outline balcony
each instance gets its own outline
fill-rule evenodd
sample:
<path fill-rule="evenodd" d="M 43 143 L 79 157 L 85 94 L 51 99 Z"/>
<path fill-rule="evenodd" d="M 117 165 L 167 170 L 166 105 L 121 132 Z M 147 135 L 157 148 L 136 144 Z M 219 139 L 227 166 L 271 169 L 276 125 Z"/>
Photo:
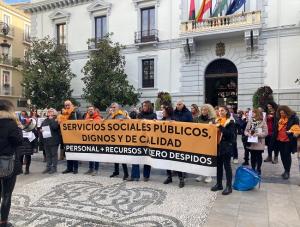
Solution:
<path fill-rule="evenodd" d="M 7 84 L 6 84 L 2 86 L 1 85 L 0 94 L 2 96 L 12 96 L 13 94 L 13 87 L 11 85 Z"/>
<path fill-rule="evenodd" d="M 252 11 L 254 12 L 243 13 L 245 12 L 226 16 L 216 17 L 205 19 L 201 22 L 197 22 L 193 21 L 183 22 L 181 25 L 181 37 L 196 37 L 207 36 L 211 35 L 241 32 L 246 30 L 253 29 L 257 29 L 261 27 L 261 11 Z"/>
<path fill-rule="evenodd" d="M 157 29 L 153 29 L 151 30 L 147 30 L 143 31 L 135 32 L 135 44 L 141 44 L 154 43 L 159 42 L 158 34 L 158 30 Z"/>

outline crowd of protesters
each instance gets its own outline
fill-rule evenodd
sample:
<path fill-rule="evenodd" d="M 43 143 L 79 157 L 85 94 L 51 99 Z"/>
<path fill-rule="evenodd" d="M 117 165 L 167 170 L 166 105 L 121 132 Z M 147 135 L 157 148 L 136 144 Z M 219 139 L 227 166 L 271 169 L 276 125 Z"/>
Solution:
<path fill-rule="evenodd" d="M 300 133 L 299 119 L 294 111 L 284 105 L 279 106 L 273 102 L 268 103 L 265 108 L 250 109 L 234 112 L 232 106 L 222 106 L 214 107 L 209 104 L 205 104 L 199 107 L 195 104 L 190 105 L 190 110 L 182 100 L 178 100 L 174 109 L 171 105 L 162 105 L 160 112 L 162 116 L 160 120 L 207 124 L 215 124 L 218 129 L 217 170 L 216 184 L 210 190 L 215 191 L 223 190 L 222 195 L 232 194 L 232 172 L 231 163 L 238 164 L 237 137 L 240 133 L 244 151 L 244 161 L 242 165 L 249 166 L 261 176 L 263 162 L 277 163 L 280 155 L 284 171 L 282 175 L 283 180 L 289 179 L 292 160 L 292 154 L 297 152 L 300 159 Z M 1 190 L 1 217 L 0 226 L 8 226 L 7 220 L 11 202 L 11 196 L 16 180 L 16 176 L 22 173 L 26 175 L 30 174 L 31 156 L 39 150 L 43 151 L 45 166 L 43 173 L 53 174 L 57 172 L 58 155 L 59 147 L 61 148 L 60 159 L 64 159 L 64 148 L 60 128 L 60 123 L 69 120 L 101 121 L 105 119 L 137 119 L 158 120 L 150 101 L 144 101 L 140 109 L 133 108 L 128 114 L 118 103 L 112 103 L 107 111 L 107 116 L 103 118 L 99 110 L 93 106 L 88 106 L 87 111 L 83 114 L 68 100 L 64 102 L 64 108 L 59 112 L 52 108 L 47 109 L 45 119 L 39 124 L 39 115 L 35 109 L 29 113 L 23 111 L 17 116 L 11 103 L 5 100 L 0 100 L 0 158 L 14 154 L 15 163 L 13 172 L 8 177 L 0 178 Z M 120 174 L 119 169 L 120 164 L 123 170 L 123 180 L 140 181 L 140 168 L 139 164 L 133 164 L 129 175 L 127 164 L 115 162 L 113 172 L 110 177 L 116 177 Z M 186 174 L 182 172 L 166 171 L 167 177 L 163 184 L 172 184 L 174 175 L 178 175 L 180 188 L 184 187 Z M 79 161 L 67 160 L 67 168 L 61 173 L 65 174 L 69 173 L 78 174 Z M 94 176 L 99 175 L 99 162 L 90 161 L 86 173 Z M 151 166 L 143 165 L 143 179 L 146 182 L 150 180 Z M 196 181 L 212 182 L 212 178 L 208 176 L 197 176 Z M 223 173 L 225 169 L 226 185 L 223 189 Z M 267 145 L 267 158 L 263 161 L 264 150 Z M 256 137 L 256 141 L 248 139 Z"/>
<path fill-rule="evenodd" d="M 281 158 L 284 170 L 281 178 L 288 179 L 290 175 L 291 161 L 291 154 L 295 153 L 297 149 L 297 130 L 293 132 L 292 128 L 299 127 L 299 120 L 295 113 L 287 106 L 277 106 L 276 103 L 269 103 L 265 108 L 249 109 L 244 111 L 238 110 L 236 114 L 231 106 L 222 106 L 214 107 L 209 104 L 204 104 L 200 106 L 193 104 L 188 108 L 182 100 L 178 100 L 174 109 L 171 105 L 161 105 L 162 121 L 171 121 L 190 122 L 206 124 L 215 124 L 218 128 L 219 134 L 217 164 L 217 180 L 216 184 L 212 189 L 213 191 L 222 190 L 223 169 L 225 170 L 226 184 L 223 194 L 226 195 L 232 192 L 232 172 L 231 163 L 238 164 L 238 154 L 237 143 L 238 135 L 241 135 L 242 142 L 244 149 L 244 162 L 241 164 L 246 166 L 250 164 L 251 168 L 261 175 L 264 149 L 267 145 L 267 156 L 264 162 L 271 162 L 277 165 L 279 153 Z M 46 167 L 43 173 L 47 173 L 52 174 L 57 172 L 58 152 L 59 147 L 61 148 L 60 159 L 64 159 L 64 149 L 59 124 L 67 120 L 74 120 L 83 119 L 91 121 L 100 121 L 106 119 L 139 119 L 156 120 L 157 116 L 150 101 L 144 101 L 139 110 L 135 108 L 128 112 L 121 108 L 121 105 L 115 102 L 111 104 L 107 111 L 106 117 L 103 117 L 98 109 L 93 106 L 89 106 L 83 115 L 68 99 L 64 104 L 64 108 L 59 112 L 51 108 L 46 111 L 46 119 L 37 127 L 30 128 L 31 119 L 38 121 L 38 115 L 36 110 L 31 111 L 29 116 L 26 111 L 22 111 L 19 117 L 19 121 L 23 126 L 23 130 L 31 131 L 35 139 L 23 138 L 23 145 L 26 151 L 20 157 L 20 161 L 25 167 L 24 174 L 29 174 L 29 170 L 31 161 L 31 155 L 39 150 L 43 151 Z M 137 164 L 132 165 L 130 174 L 129 175 L 127 163 L 114 163 L 114 172 L 109 177 L 116 177 L 120 174 L 119 169 L 120 164 L 122 165 L 123 173 L 123 180 L 132 181 L 140 181 L 140 166 Z M 184 187 L 185 173 L 181 172 L 174 173 L 168 169 L 166 179 L 163 184 L 173 183 L 172 176 L 178 175 L 180 188 Z M 61 173 L 65 174 L 69 173 L 78 174 L 79 161 L 67 160 L 67 168 Z M 99 175 L 99 162 L 89 162 L 89 167 L 85 174 L 95 175 Z M 143 180 L 147 182 L 150 178 L 151 166 L 143 165 Z M 213 180 L 211 176 L 199 176 L 195 179 L 209 184 Z M 249 142 L 249 137 L 257 137 L 257 142 Z M 50 136 L 47 136 L 46 128 Z"/>

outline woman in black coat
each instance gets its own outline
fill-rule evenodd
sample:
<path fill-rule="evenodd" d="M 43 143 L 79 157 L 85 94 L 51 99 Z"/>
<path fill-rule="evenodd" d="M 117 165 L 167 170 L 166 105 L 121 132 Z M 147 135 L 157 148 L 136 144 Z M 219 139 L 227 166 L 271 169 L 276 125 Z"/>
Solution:
<path fill-rule="evenodd" d="M 232 170 L 230 162 L 234 147 L 233 147 L 236 140 L 235 129 L 235 124 L 234 120 L 230 118 L 230 114 L 228 108 L 224 106 L 220 106 L 219 111 L 220 117 L 216 121 L 216 125 L 218 126 L 220 134 L 218 149 L 217 156 L 217 184 L 210 189 L 213 191 L 223 190 L 222 180 L 223 178 L 223 166 L 226 174 L 226 181 L 227 179 L 226 187 L 222 194 L 225 195 L 232 193 Z"/>
<path fill-rule="evenodd" d="M 17 119 L 14 113 L 14 108 L 12 103 L 6 100 L 0 100 L 0 156 L 10 156 L 15 155 L 15 165 L 13 174 L 9 176 L 4 178 L 0 178 L 1 202 L 1 216 L 0 227 L 11 226 L 11 224 L 7 222 L 11 204 L 11 198 L 14 188 L 16 181 L 16 176 L 20 173 L 20 169 L 21 165 L 19 161 L 17 147 L 22 144 L 22 133 L 21 129 L 17 126 Z"/>
<path fill-rule="evenodd" d="M 288 106 L 282 106 L 284 105 L 280 106 L 279 106 L 276 112 L 276 117 L 274 126 L 273 130 L 272 141 L 276 141 L 275 145 L 276 147 L 277 148 L 274 148 L 279 150 L 284 169 L 284 173 L 281 175 L 283 179 L 289 179 L 290 175 L 290 170 L 292 161 L 291 156 L 292 152 L 293 154 L 297 152 L 297 139 L 289 131 L 293 125 L 299 125 L 299 119 L 296 115 L 296 113 L 291 110 Z"/>

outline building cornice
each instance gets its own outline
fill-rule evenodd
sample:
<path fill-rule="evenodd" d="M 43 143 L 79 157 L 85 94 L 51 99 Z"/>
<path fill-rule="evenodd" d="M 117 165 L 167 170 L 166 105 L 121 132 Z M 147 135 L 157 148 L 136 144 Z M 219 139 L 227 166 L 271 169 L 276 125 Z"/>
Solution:
<path fill-rule="evenodd" d="M 37 12 L 46 11 L 55 9 L 59 8 L 63 8 L 73 6 L 84 4 L 94 1 L 92 0 L 45 0 L 45 1 L 34 3 L 31 4 L 21 8 L 26 12 L 34 13 Z"/>
<path fill-rule="evenodd" d="M 112 5 L 111 3 L 108 3 L 102 0 L 97 0 L 99 1 L 96 1 L 89 6 L 88 5 L 87 11 L 91 13 L 102 11 L 106 11 L 108 13 L 110 12 Z"/>
<path fill-rule="evenodd" d="M 148 5 L 146 4 L 156 5 L 154 6 L 159 7 L 160 3 L 161 0 L 132 0 L 134 5 L 136 9 L 138 9 L 140 5 L 146 5 L 144 4 Z"/>

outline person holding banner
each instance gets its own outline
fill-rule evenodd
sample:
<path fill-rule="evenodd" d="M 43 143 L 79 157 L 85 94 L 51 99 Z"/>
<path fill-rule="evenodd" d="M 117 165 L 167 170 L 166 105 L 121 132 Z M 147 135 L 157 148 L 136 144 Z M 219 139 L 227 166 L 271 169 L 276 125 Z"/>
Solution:
<path fill-rule="evenodd" d="M 57 172 L 58 153 L 58 149 L 60 142 L 60 132 L 59 125 L 56 119 L 57 113 L 56 109 L 50 108 L 47 113 L 47 119 L 44 120 L 42 124 L 40 129 L 41 133 L 46 156 L 46 164 L 47 162 L 46 169 L 42 172 L 43 174 L 47 173 L 52 174 L 56 172 Z"/>
<path fill-rule="evenodd" d="M 216 119 L 216 113 L 213 107 L 209 104 L 204 104 L 200 109 L 200 115 L 192 120 L 196 123 L 209 124 L 214 124 Z M 209 183 L 212 181 L 212 177 L 208 176 L 204 177 L 204 183 Z M 198 176 L 196 179 L 196 181 L 200 182 L 203 180 L 203 176 Z"/>
<path fill-rule="evenodd" d="M 138 119 L 155 120 L 157 119 L 157 117 L 156 113 L 154 113 L 152 104 L 151 103 L 149 100 L 142 102 L 142 109 L 140 113 L 139 113 L 137 117 Z M 139 165 L 135 164 L 136 165 L 132 165 L 132 174 L 131 178 L 137 181 L 140 179 L 140 170 Z M 148 181 L 150 177 L 151 167 L 150 165 L 144 165 L 143 173 L 144 181 L 146 182 Z"/>
<path fill-rule="evenodd" d="M 233 152 L 235 140 L 235 124 L 234 119 L 232 119 L 229 111 L 226 106 L 219 106 L 219 113 L 220 117 L 216 119 L 216 124 L 219 130 L 219 142 L 217 156 L 217 181 L 216 185 L 211 188 L 211 191 L 223 190 L 223 186 L 222 182 L 223 176 L 223 166 L 225 169 L 227 183 L 226 181 L 226 187 L 222 194 L 225 195 L 232 193 L 232 178 L 231 157 Z"/>
<path fill-rule="evenodd" d="M 129 117 L 125 112 L 121 110 L 119 104 L 117 103 L 112 103 L 110 107 L 111 113 L 110 119 L 129 119 Z M 122 164 L 122 166 L 124 174 L 123 180 L 127 180 L 129 176 L 128 171 L 127 165 L 126 164 Z M 111 178 L 119 175 L 119 163 L 115 163 L 114 166 L 114 171 L 112 175 L 110 176 Z"/>
<path fill-rule="evenodd" d="M 297 141 L 295 137 L 294 138 L 293 133 L 291 130 L 292 126 L 297 125 L 299 125 L 299 119 L 294 111 L 293 111 L 287 106 L 281 105 L 283 106 L 279 106 L 276 112 L 276 120 L 273 132 L 273 141 L 277 140 L 277 145 L 279 150 L 282 162 L 284 169 L 284 173 L 281 175 L 283 179 L 287 180 L 290 176 L 290 170 L 292 162 L 291 155 L 292 153 L 296 153 L 297 149 Z"/>
<path fill-rule="evenodd" d="M 96 110 L 94 106 L 89 106 L 87 112 L 85 116 L 85 120 L 90 121 L 101 121 L 102 119 L 101 115 Z M 89 170 L 84 174 L 91 174 L 93 176 L 99 175 L 99 162 L 91 162 L 90 160 L 89 165 Z"/>
<path fill-rule="evenodd" d="M 176 104 L 176 107 L 174 111 L 173 118 L 175 121 L 186 122 L 193 122 L 193 120 L 192 113 L 188 110 L 183 101 L 184 100 L 178 100 Z M 185 183 L 184 182 L 184 173 L 182 172 L 177 171 L 178 176 L 180 180 L 179 185 L 180 188 L 184 187 Z"/>
<path fill-rule="evenodd" d="M 61 113 L 62 114 L 58 116 L 58 122 L 60 123 L 64 122 L 68 120 L 79 120 L 82 118 L 80 113 L 78 109 L 76 109 L 70 100 L 66 100 L 64 103 L 64 109 L 62 109 Z M 70 173 L 73 172 L 73 174 L 77 174 L 78 172 L 78 168 L 79 162 L 77 161 L 71 160 L 67 160 L 67 169 L 62 172 L 64 174 Z"/>

